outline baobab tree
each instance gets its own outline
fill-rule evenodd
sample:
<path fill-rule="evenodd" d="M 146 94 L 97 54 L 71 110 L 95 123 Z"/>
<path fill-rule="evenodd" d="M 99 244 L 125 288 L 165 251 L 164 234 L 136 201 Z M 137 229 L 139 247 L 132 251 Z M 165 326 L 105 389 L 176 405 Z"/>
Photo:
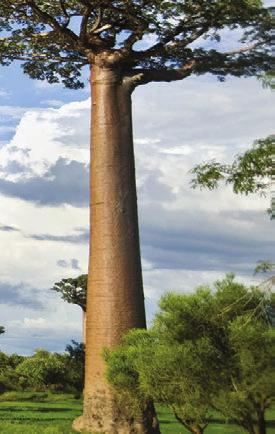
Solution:
<path fill-rule="evenodd" d="M 81 308 L 82 312 L 83 320 L 83 342 L 85 345 L 86 339 L 86 311 L 87 287 L 87 283 L 88 277 L 86 273 L 75 278 L 64 278 L 60 281 L 55 283 L 51 289 L 61 294 L 61 298 L 68 303 L 77 305 Z"/>
<path fill-rule="evenodd" d="M 129 419 L 117 405 L 112 394 L 105 381 L 105 367 L 102 355 L 102 349 L 120 343 L 122 334 L 130 328 L 142 328 L 146 326 L 142 282 L 138 225 L 131 108 L 131 94 L 137 86 L 153 82 L 168 82 L 181 80 L 193 74 L 211 73 L 223 80 L 226 75 L 249 76 L 268 69 L 268 57 L 266 45 L 269 40 L 270 16 L 259 0 L 188 0 L 176 1 L 144 0 L 12 0 L 0 0 L 0 28 L 2 32 L 0 58 L 2 66 L 19 59 L 22 63 L 23 71 L 33 78 L 45 80 L 51 83 L 62 82 L 65 86 L 76 89 L 82 86 L 80 68 L 89 64 L 92 95 L 91 142 L 91 238 L 87 309 L 86 351 L 84 412 L 82 418 L 75 423 L 76 428 L 92 432 L 123 433 L 150 433 L 159 432 L 152 407 L 148 406 L 140 417 Z M 219 42 L 224 30 L 233 31 L 243 32 L 242 42 L 227 52 Z"/>

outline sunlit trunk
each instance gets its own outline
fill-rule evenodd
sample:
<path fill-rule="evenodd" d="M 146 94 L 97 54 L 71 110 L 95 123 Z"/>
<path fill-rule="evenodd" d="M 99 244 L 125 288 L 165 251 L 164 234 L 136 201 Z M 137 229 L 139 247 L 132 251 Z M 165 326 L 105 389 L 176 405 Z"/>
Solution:
<path fill-rule="evenodd" d="M 102 357 L 103 347 L 114 347 L 121 342 L 122 335 L 130 328 L 142 328 L 146 327 L 139 242 L 135 172 L 132 129 L 131 104 L 131 91 L 121 81 L 118 73 L 112 70 L 93 66 L 91 76 L 92 98 L 91 193 L 91 236 L 87 304 L 86 351 L 84 407 L 84 414 L 79 424 L 89 432 L 119 433 L 123 434 L 138 433 L 158 433 L 153 407 L 135 420 L 127 418 L 118 407 L 105 379 L 105 364 Z"/>
<path fill-rule="evenodd" d="M 85 346 L 86 343 L 86 311 L 82 310 L 82 339 Z"/>

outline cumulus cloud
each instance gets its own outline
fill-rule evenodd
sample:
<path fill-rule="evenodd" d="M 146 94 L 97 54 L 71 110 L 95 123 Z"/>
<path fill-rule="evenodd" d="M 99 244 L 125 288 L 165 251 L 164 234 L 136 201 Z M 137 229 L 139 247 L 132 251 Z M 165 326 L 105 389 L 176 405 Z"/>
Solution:
<path fill-rule="evenodd" d="M 50 351 L 57 351 L 61 352 L 65 350 L 65 346 L 73 339 L 79 342 L 82 340 L 82 322 L 80 309 L 73 305 L 66 304 L 64 301 L 56 299 L 53 303 L 49 298 L 48 303 L 49 311 L 43 311 L 43 314 L 33 311 L 21 308 L 20 310 L 16 309 L 10 310 L 8 306 L 5 308 L 9 315 L 9 319 L 4 316 L 0 304 L 1 320 L 1 324 L 5 325 L 6 333 L 2 336 L 1 343 L 1 350 L 10 353 L 15 351 L 20 354 L 27 355 L 32 354 L 36 348 L 43 348 Z"/>
<path fill-rule="evenodd" d="M 4 304 L 30 307 L 31 308 L 37 310 L 43 309 L 43 305 L 39 299 L 39 292 L 37 289 L 33 288 L 28 285 L 21 283 L 16 285 L 12 285 L 8 283 L 4 282 L 0 282 L 0 304 Z"/>
<path fill-rule="evenodd" d="M 86 164 L 75 161 L 69 161 L 63 158 L 59 158 L 56 163 L 49 167 L 43 176 L 35 176 L 24 179 L 20 179 L 16 181 L 11 181 L 4 179 L 0 179 L 0 192 L 4 195 L 19 198 L 33 202 L 39 205 L 47 205 L 51 206 L 61 205 L 66 203 L 76 206 L 87 206 L 89 195 L 89 172 Z M 21 165 L 14 160 L 12 169 L 11 162 L 5 167 L 7 171 L 9 168 L 9 173 L 13 173 L 16 168 L 23 171 L 25 166 Z"/>

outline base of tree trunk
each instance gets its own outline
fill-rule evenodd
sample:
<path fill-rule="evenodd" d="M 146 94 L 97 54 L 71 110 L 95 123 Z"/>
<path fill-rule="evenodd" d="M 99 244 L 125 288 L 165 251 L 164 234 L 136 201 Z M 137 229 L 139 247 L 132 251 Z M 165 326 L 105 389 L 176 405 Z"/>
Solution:
<path fill-rule="evenodd" d="M 149 403 L 146 409 L 138 415 L 134 417 L 129 415 L 126 408 L 124 412 L 112 396 L 107 393 L 101 392 L 86 399 L 84 410 L 84 414 L 73 421 L 73 427 L 76 431 L 81 432 L 83 431 L 95 434 L 160 434 L 159 426 L 155 411 L 153 404 Z"/>

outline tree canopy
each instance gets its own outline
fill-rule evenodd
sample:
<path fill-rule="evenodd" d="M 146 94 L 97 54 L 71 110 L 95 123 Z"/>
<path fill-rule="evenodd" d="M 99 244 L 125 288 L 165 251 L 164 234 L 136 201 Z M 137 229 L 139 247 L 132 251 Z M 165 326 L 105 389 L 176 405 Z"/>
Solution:
<path fill-rule="evenodd" d="M 96 0 L 54 0 L 50 1 L 38 0 L 2 0 L 0 6 L 0 31 L 2 35 L 0 41 L 0 64 L 6 65 L 15 60 L 22 60 L 24 72 L 37 79 L 47 80 L 51 83 L 62 81 L 65 86 L 72 88 L 82 87 L 81 68 L 85 65 L 95 63 L 122 71 L 124 78 L 134 86 L 152 81 L 164 81 L 179 80 L 193 73 L 198 74 L 209 72 L 221 78 L 228 74 L 237 76 L 254 74 L 269 69 L 268 45 L 271 39 L 270 31 L 271 19 L 269 12 L 263 8 L 261 0 L 215 0 L 211 1 L 197 0 L 172 1 L 148 0 L 113 0 L 108 2 Z M 241 43 L 229 50 L 219 49 L 219 43 L 222 39 L 222 31 L 227 29 L 242 29 Z M 202 44 L 205 39 L 213 42 L 213 46 Z"/>

